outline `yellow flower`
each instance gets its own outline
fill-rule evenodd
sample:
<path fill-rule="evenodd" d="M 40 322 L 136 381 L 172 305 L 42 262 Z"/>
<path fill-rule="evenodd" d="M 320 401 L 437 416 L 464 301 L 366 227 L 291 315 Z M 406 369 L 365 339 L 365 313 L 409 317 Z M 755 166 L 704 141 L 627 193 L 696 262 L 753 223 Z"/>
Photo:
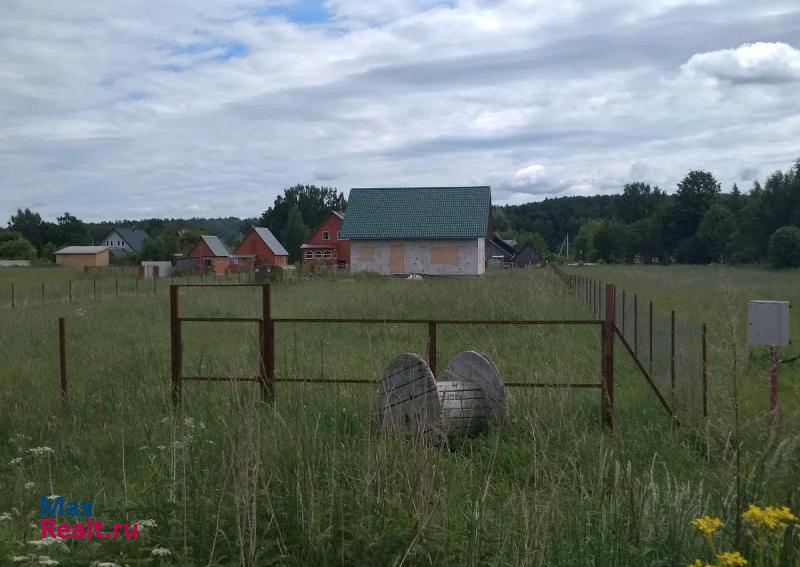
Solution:
<path fill-rule="evenodd" d="M 737 551 L 731 552 L 723 552 L 717 556 L 718 564 L 721 567 L 741 567 L 747 565 L 748 561 L 743 557 L 741 553 Z"/>
<path fill-rule="evenodd" d="M 700 532 L 707 536 L 711 536 L 712 535 L 724 526 L 723 522 L 718 518 L 706 515 L 702 517 L 694 519 L 692 523 Z"/>
<path fill-rule="evenodd" d="M 788 507 L 775 507 L 771 506 L 763 507 L 751 504 L 746 512 L 742 514 L 743 519 L 754 529 L 781 530 L 788 527 L 788 522 L 797 522 L 798 518 L 792 512 Z"/>
<path fill-rule="evenodd" d="M 688 565 L 686 566 L 689 567 L 714 567 L 714 566 L 699 559 L 696 559 L 695 561 Z"/>

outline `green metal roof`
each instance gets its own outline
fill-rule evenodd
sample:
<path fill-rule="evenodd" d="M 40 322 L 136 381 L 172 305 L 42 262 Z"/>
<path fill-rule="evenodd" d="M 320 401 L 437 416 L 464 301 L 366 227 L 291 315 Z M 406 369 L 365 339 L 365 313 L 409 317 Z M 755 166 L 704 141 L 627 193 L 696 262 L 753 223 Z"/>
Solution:
<path fill-rule="evenodd" d="M 399 239 L 474 238 L 487 236 L 491 202 L 491 191 L 489 186 L 470 187 L 361 188 L 354 188 L 350 190 L 346 212 L 341 231 L 341 237 L 347 239 Z"/>

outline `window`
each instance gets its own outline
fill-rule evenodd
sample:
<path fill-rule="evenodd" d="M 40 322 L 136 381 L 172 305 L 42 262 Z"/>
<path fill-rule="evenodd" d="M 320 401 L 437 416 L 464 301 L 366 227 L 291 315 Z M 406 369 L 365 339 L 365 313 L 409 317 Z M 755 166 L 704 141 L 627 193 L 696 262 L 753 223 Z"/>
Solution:
<path fill-rule="evenodd" d="M 375 261 L 376 251 L 375 247 L 366 246 L 364 247 L 357 247 L 358 254 L 359 260 L 363 262 Z"/>
<path fill-rule="evenodd" d="M 305 253 L 305 259 L 309 259 L 309 260 L 313 258 L 313 252 L 310 250 L 306 250 Z"/>
<path fill-rule="evenodd" d="M 331 240 L 330 239 L 330 232 L 328 231 L 323 231 L 322 235 L 322 239 L 325 241 Z"/>
<path fill-rule="evenodd" d="M 332 256 L 331 251 L 329 250 L 325 250 L 323 256 L 326 259 L 330 259 Z"/>
<path fill-rule="evenodd" d="M 432 246 L 430 255 L 431 259 L 431 264 L 440 265 L 447 265 L 454 266 L 459 264 L 459 249 L 453 246 Z"/>
<path fill-rule="evenodd" d="M 315 250 L 314 253 L 314 258 L 322 258 L 322 251 L 320 250 Z"/>

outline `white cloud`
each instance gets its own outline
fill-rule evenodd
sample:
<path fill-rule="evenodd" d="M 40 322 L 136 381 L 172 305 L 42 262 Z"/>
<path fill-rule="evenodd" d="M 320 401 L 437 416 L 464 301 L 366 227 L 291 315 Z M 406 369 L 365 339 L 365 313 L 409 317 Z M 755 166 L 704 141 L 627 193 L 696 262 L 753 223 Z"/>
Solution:
<path fill-rule="evenodd" d="M 797 157 L 800 134 L 800 108 L 795 85 L 775 79 L 795 73 L 797 49 L 786 42 L 800 36 L 800 10 L 787 9 L 784 0 L 711 2 L 702 0 L 659 0 L 646 4 L 632 0 L 585 1 L 571 0 L 378 0 L 332 0 L 308 22 L 271 8 L 304 7 L 312 2 L 179 0 L 156 5 L 116 1 L 74 5 L 52 0 L 10 0 L 0 20 L 0 215 L 2 223 L 16 207 L 31 205 L 50 218 L 68 209 L 86 219 L 140 216 L 204 214 L 253 216 L 267 208 L 281 188 L 299 182 L 334 183 L 344 190 L 357 185 L 492 183 L 496 203 L 616 190 L 634 177 L 672 190 L 675 180 L 694 167 L 712 168 L 728 187 L 745 166 L 760 172 L 786 166 Z M 770 43 L 742 45 L 757 38 Z"/>
<path fill-rule="evenodd" d="M 800 51 L 785 43 L 776 43 L 759 42 L 745 44 L 733 49 L 726 49 L 693 55 L 682 68 L 684 72 L 691 76 L 704 75 L 734 82 L 775 82 L 800 80 Z"/>

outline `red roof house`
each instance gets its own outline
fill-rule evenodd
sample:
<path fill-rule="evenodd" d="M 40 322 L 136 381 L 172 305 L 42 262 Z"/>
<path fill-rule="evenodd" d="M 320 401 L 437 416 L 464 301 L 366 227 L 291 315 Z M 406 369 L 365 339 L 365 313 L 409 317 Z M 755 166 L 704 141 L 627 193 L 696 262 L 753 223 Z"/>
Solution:
<path fill-rule="evenodd" d="M 323 264 L 333 266 L 345 266 L 350 264 L 350 240 L 340 238 L 341 227 L 344 218 L 343 214 L 336 211 L 331 211 L 320 226 L 314 231 L 309 239 L 301 247 L 303 266 L 310 266 Z"/>
<path fill-rule="evenodd" d="M 255 227 L 250 230 L 236 249 L 233 254 L 236 260 L 251 258 L 254 266 L 271 265 L 288 265 L 288 253 L 274 235 L 266 227 Z"/>

